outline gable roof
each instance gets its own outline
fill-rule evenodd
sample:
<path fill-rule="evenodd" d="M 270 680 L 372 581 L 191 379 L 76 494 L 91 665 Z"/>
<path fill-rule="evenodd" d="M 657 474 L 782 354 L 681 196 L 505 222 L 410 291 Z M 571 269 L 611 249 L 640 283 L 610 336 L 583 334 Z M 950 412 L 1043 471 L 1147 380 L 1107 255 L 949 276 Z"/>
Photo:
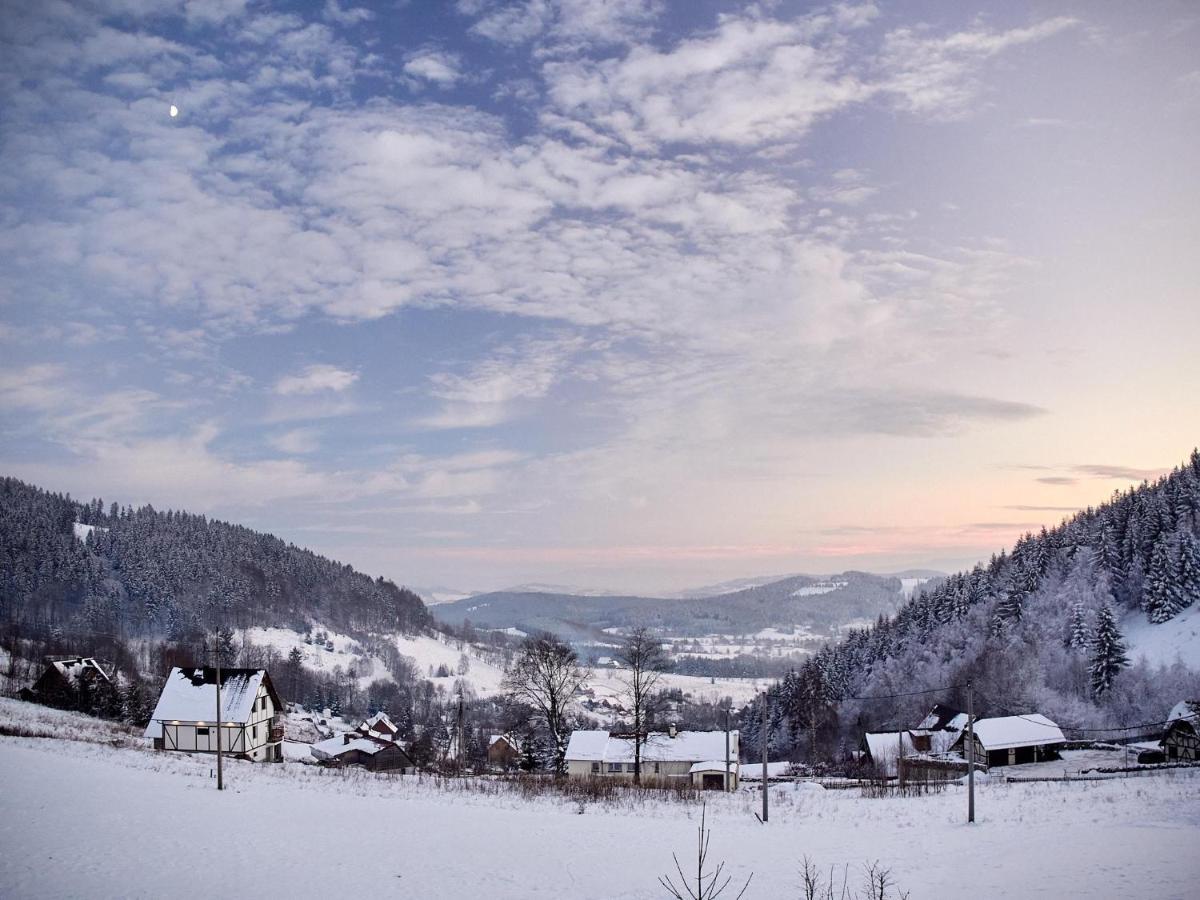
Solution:
<path fill-rule="evenodd" d="M 331 760 L 353 752 L 358 752 L 371 756 L 388 749 L 401 752 L 411 765 L 411 760 L 399 743 L 376 737 L 356 737 L 351 732 L 321 741 L 310 747 L 311 754 L 318 759 Z"/>
<path fill-rule="evenodd" d="M 967 720 L 966 714 L 952 707 L 941 704 L 935 704 L 926 716 L 917 726 L 915 731 L 963 730 L 966 726 Z"/>
<path fill-rule="evenodd" d="M 903 732 L 864 733 L 864 739 L 869 753 L 872 759 L 877 762 L 883 762 L 890 759 L 895 760 L 899 754 L 900 742 L 903 741 L 903 751 L 905 755 L 912 755 L 916 753 L 910 732 Z"/>
<path fill-rule="evenodd" d="M 652 762 L 698 762 L 725 758 L 725 731 L 697 732 L 682 731 L 673 738 L 667 733 L 653 733 L 647 736 L 642 746 L 641 760 Z M 632 738 L 611 736 L 606 730 L 577 730 L 572 733 L 566 752 L 566 760 L 613 763 L 634 761 L 634 742 Z M 730 731 L 730 758 L 736 760 L 738 731 Z"/>
<path fill-rule="evenodd" d="M 359 731 L 379 734 L 396 735 L 399 733 L 399 729 L 385 712 L 379 711 L 369 718 L 360 723 L 357 729 Z"/>
<path fill-rule="evenodd" d="M 974 724 L 974 736 L 987 751 L 1066 742 L 1066 738 L 1057 724 L 1041 714 L 1031 713 L 1030 714 L 991 718 L 977 720 Z"/>
<path fill-rule="evenodd" d="M 161 737 L 161 722 L 214 722 L 216 715 L 216 670 L 210 667 L 194 668 L 174 667 L 168 676 L 145 733 L 146 737 Z M 283 707 L 265 669 L 239 669 L 221 668 L 221 717 L 223 722 L 246 723 L 250 718 L 260 687 L 265 687 L 277 710 Z"/>
<path fill-rule="evenodd" d="M 1200 735 L 1200 701 L 1184 701 L 1178 702 L 1170 713 L 1164 731 L 1168 734 L 1178 728 Z"/>
<path fill-rule="evenodd" d="M 494 734 L 489 737 L 488 745 L 489 749 L 499 743 L 505 743 L 509 746 L 516 752 L 520 752 L 519 742 L 509 734 Z"/>
<path fill-rule="evenodd" d="M 98 676 L 107 682 L 111 681 L 103 668 L 94 657 L 75 657 L 71 658 L 50 661 L 48 668 L 56 671 L 65 681 L 73 686 L 77 684 L 80 677 L 87 673 Z"/>

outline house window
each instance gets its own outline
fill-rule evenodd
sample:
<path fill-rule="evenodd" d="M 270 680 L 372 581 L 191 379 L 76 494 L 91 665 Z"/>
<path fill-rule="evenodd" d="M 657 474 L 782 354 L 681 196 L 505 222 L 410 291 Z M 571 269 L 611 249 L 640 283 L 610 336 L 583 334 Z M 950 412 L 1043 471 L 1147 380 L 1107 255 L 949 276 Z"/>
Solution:
<path fill-rule="evenodd" d="M 252 739 L 257 740 L 257 729 L 258 731 L 257 725 L 253 725 L 255 726 L 252 726 Z"/>
<path fill-rule="evenodd" d="M 654 763 L 654 768 L 653 770 L 655 774 L 659 774 L 660 772 L 660 765 L 659 761 Z"/>
<path fill-rule="evenodd" d="M 609 763 L 607 769 L 609 773 L 619 773 L 622 771 L 622 767 L 621 763 Z"/>
<path fill-rule="evenodd" d="M 591 767 L 592 774 L 596 774 L 600 773 L 600 762 L 592 762 Z"/>
<path fill-rule="evenodd" d="M 197 736 L 209 736 L 209 727 L 197 727 L 196 732 Z"/>

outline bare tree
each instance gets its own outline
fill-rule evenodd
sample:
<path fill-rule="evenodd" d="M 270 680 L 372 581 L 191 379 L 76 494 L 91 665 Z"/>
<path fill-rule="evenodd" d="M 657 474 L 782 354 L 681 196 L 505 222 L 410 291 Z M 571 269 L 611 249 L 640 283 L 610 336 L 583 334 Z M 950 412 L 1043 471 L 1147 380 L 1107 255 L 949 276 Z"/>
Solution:
<path fill-rule="evenodd" d="M 551 634 L 541 633 L 528 636 L 522 641 L 519 654 L 504 679 L 503 688 L 512 700 L 530 705 L 544 721 L 553 742 L 555 774 L 565 774 L 565 761 L 567 734 L 567 715 L 569 704 L 586 685 L 587 671 L 580 666 L 577 654 L 572 647 Z"/>
<path fill-rule="evenodd" d="M 662 643 L 644 627 L 635 627 L 625 638 L 615 656 L 627 673 L 622 679 L 623 693 L 633 710 L 634 754 L 634 784 L 641 784 L 641 753 L 649 723 L 654 694 L 661 675 L 667 667 L 669 661 Z"/>

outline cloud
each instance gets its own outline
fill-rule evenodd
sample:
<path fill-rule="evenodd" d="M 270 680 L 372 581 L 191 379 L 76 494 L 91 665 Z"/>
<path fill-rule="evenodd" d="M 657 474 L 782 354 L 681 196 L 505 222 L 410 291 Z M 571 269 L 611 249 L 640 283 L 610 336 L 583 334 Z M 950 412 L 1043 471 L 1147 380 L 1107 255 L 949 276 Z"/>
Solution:
<path fill-rule="evenodd" d="M 282 452 L 294 455 L 303 455 L 315 452 L 320 446 L 320 434 L 313 429 L 297 428 L 273 436 L 269 439 L 270 445 Z"/>
<path fill-rule="evenodd" d="M 966 113 L 980 88 L 979 70 L 986 61 L 1012 48 L 1045 40 L 1078 25 L 1078 20 L 1067 17 L 1054 17 L 1026 27 L 1000 31 L 974 30 L 945 35 L 934 34 L 927 28 L 899 28 L 887 33 L 877 65 L 880 88 L 892 97 L 897 106 L 910 112 L 947 117 L 955 117 Z"/>
<path fill-rule="evenodd" d="M 434 49 L 425 49 L 409 55 L 403 65 L 403 71 L 414 78 L 445 88 L 451 87 L 463 78 L 461 59 L 457 55 Z"/>
<path fill-rule="evenodd" d="M 1078 465 L 1073 467 L 1075 472 L 1097 478 L 1140 481 L 1156 479 L 1171 472 L 1169 468 L 1139 468 L 1117 465 Z"/>
<path fill-rule="evenodd" d="M 523 407 L 527 412 L 529 403 L 545 397 L 568 363 L 572 354 L 583 346 L 580 338 L 561 338 L 550 340 L 526 340 L 502 350 L 490 359 L 476 365 L 466 375 L 444 372 L 431 374 L 432 394 L 442 405 L 436 413 L 417 419 L 415 425 L 429 429 L 479 428 L 497 425 L 519 415 Z"/>
<path fill-rule="evenodd" d="M 342 7 L 337 0 L 326 0 L 323 15 L 326 20 L 345 26 L 351 26 L 374 19 L 374 14 L 370 9 L 363 7 Z"/>
<path fill-rule="evenodd" d="M 577 50 L 584 47 L 625 44 L 648 37 L 652 26 L 662 13 L 665 4 L 659 0 L 606 0 L 602 3 L 591 0 L 525 0 L 521 2 L 505 2 L 501 0 L 459 0 L 457 7 L 460 13 L 475 18 L 469 30 L 474 34 L 505 45 L 514 46 L 541 39 L 543 52 L 562 52 L 568 48 Z"/>
<path fill-rule="evenodd" d="M 342 392 L 350 388 L 359 378 L 358 373 L 327 364 L 312 364 L 296 374 L 280 377 L 274 387 L 275 393 L 284 396 L 317 394 L 324 392 Z"/>
<path fill-rule="evenodd" d="M 1066 486 L 1078 484 L 1078 479 L 1065 476 L 1045 476 L 1035 479 L 1040 483 L 1056 486 Z"/>

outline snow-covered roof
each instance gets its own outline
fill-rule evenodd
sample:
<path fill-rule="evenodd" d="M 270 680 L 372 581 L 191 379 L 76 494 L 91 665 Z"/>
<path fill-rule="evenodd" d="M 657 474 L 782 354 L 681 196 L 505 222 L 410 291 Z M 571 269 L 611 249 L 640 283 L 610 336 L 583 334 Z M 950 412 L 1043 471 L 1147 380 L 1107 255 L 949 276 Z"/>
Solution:
<path fill-rule="evenodd" d="M 678 732 L 674 738 L 665 733 L 652 733 L 643 741 L 641 757 L 643 761 L 674 762 L 694 762 L 725 758 L 725 731 L 697 732 Z M 634 762 L 634 742 L 632 738 L 610 736 L 606 730 L 577 730 L 572 733 L 566 752 L 567 760 L 610 762 Z M 736 758 L 738 731 L 730 731 L 730 756 Z"/>
<path fill-rule="evenodd" d="M 1168 724 L 1178 719 L 1193 718 L 1200 715 L 1200 701 L 1192 701 L 1184 700 L 1176 704 L 1172 709 L 1167 718 Z"/>
<path fill-rule="evenodd" d="M 509 735 L 503 734 L 490 735 L 488 743 L 489 748 L 500 742 L 505 742 L 515 750 L 519 751 L 518 741 Z"/>
<path fill-rule="evenodd" d="M 1032 713 L 1028 714 L 977 720 L 974 724 L 974 736 L 987 751 L 1028 746 L 1063 743 L 1066 739 L 1058 725 L 1041 714 Z"/>
<path fill-rule="evenodd" d="M 93 671 L 106 681 L 110 680 L 95 658 L 76 657 L 76 658 L 52 661 L 51 665 L 69 682 L 74 683 L 84 671 Z"/>
<path fill-rule="evenodd" d="M 917 731 L 954 730 L 964 730 L 967 723 L 967 714 L 942 704 L 936 704 L 916 728 Z"/>
<path fill-rule="evenodd" d="M 790 761 L 776 761 L 767 763 L 767 772 L 768 778 L 786 777 L 792 773 L 793 765 Z M 753 781 L 762 779 L 762 767 L 761 762 L 751 762 L 746 764 L 746 769 L 739 773 L 741 780 Z"/>
<path fill-rule="evenodd" d="M 174 667 L 168 676 L 145 733 L 146 737 L 161 738 L 161 722 L 216 722 L 216 685 L 215 668 L 184 668 Z M 268 684 L 268 692 L 272 693 L 266 671 L 262 669 L 221 669 L 221 718 L 222 722 L 244 724 L 250 719 L 256 697 L 266 678 Z"/>
<path fill-rule="evenodd" d="M 399 731 L 398 727 L 390 719 L 385 712 L 380 711 L 364 721 L 358 726 L 358 730 L 363 731 L 383 732 L 390 734 L 397 734 Z"/>
<path fill-rule="evenodd" d="M 366 738 L 356 738 L 346 741 L 344 736 L 340 735 L 312 745 L 311 750 L 313 756 L 319 759 L 331 759 L 353 751 L 358 751 L 369 755 L 373 755 L 384 749 L 388 744 Z"/>

